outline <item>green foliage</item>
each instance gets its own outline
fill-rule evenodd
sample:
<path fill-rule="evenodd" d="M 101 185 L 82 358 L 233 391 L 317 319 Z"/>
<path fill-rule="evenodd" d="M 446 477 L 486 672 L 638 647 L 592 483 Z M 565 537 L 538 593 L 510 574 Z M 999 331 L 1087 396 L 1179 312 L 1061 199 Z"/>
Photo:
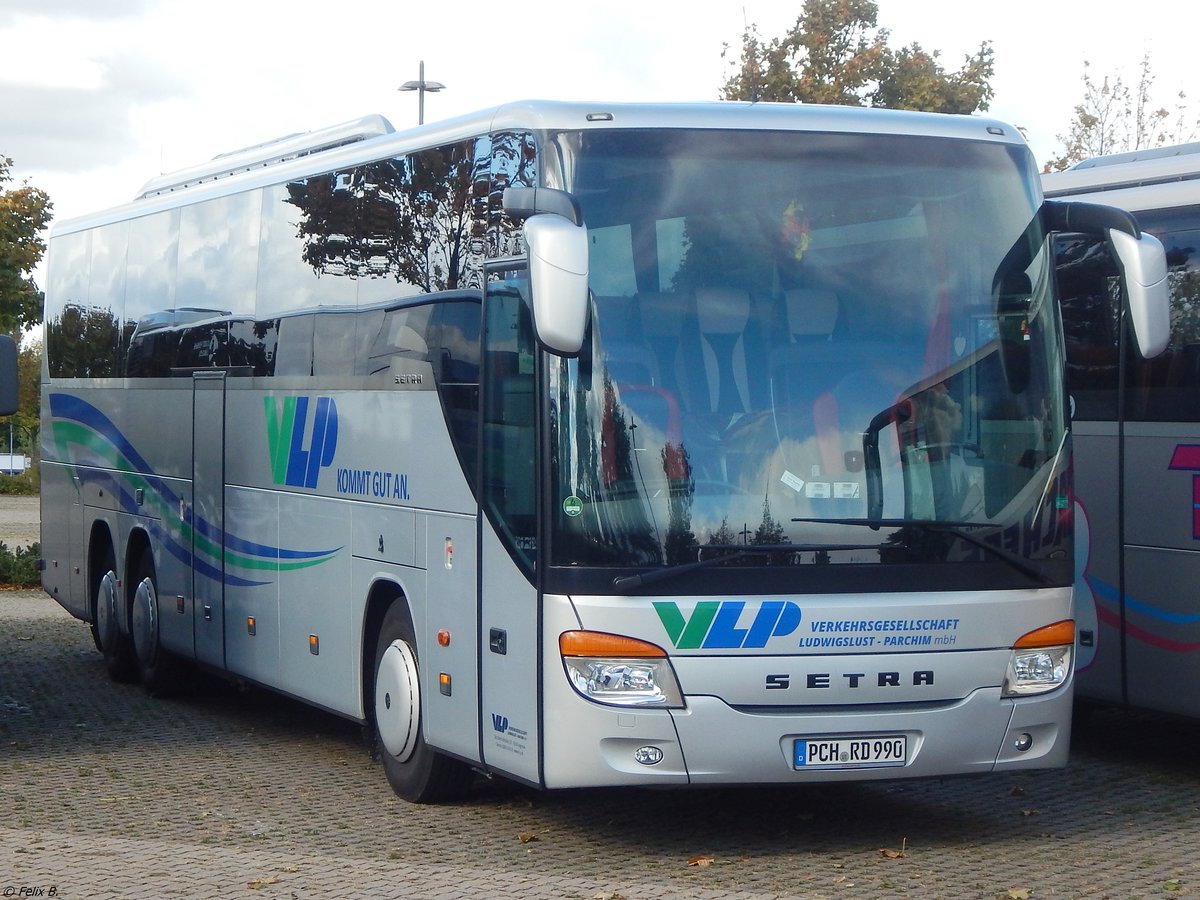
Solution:
<path fill-rule="evenodd" d="M 782 37 L 764 41 L 753 24 L 744 32 L 737 70 L 722 89 L 722 99 L 775 101 L 867 106 L 966 114 L 986 108 L 992 97 L 993 53 L 989 43 L 983 41 L 977 54 L 966 58 L 962 70 L 948 74 L 939 63 L 939 51 L 927 52 L 917 42 L 896 52 L 888 47 L 889 31 L 877 27 L 879 5 L 871 0 L 805 0 L 802 14 L 790 31 Z"/>
<path fill-rule="evenodd" d="M 40 233 L 50 222 L 52 205 L 46 193 L 25 183 L 14 189 L 6 189 L 5 185 L 11 182 L 12 159 L 0 155 L 0 331 L 9 332 L 34 326 L 42 321 L 42 295 L 30 276 L 46 249 Z"/>
<path fill-rule="evenodd" d="M 20 587 L 35 587 L 41 584 L 41 577 L 36 565 L 40 556 L 40 545 L 36 542 L 27 548 L 18 547 L 12 550 L 4 542 L 0 540 L 0 585 Z"/>
<path fill-rule="evenodd" d="M 18 475 L 0 474 L 0 495 L 31 496 L 37 496 L 40 491 L 40 471 L 36 461 L 33 466 L 25 472 Z"/>

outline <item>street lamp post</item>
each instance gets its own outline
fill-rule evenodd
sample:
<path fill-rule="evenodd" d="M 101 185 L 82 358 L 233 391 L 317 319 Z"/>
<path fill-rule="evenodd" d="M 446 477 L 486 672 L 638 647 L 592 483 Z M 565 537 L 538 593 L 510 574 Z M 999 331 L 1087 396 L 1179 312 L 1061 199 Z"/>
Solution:
<path fill-rule="evenodd" d="M 419 96 L 419 126 L 424 124 L 424 96 L 426 92 L 437 92 L 445 89 L 445 85 L 435 81 L 426 81 L 424 73 L 424 63 L 422 59 L 419 68 L 419 79 L 415 81 L 407 81 L 399 87 L 399 91 L 417 91 Z"/>

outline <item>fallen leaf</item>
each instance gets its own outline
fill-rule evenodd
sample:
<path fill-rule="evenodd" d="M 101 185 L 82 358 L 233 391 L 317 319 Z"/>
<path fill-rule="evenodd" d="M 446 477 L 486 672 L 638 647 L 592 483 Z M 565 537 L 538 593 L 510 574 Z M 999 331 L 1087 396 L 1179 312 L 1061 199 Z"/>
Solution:
<path fill-rule="evenodd" d="M 517 836 L 522 843 L 528 843 L 538 841 L 539 839 L 535 834 L 529 833 L 521 833 Z"/>
<path fill-rule="evenodd" d="M 1013 888 L 1008 890 L 1005 896 L 1010 900 L 1030 900 L 1032 892 L 1029 888 Z"/>
<path fill-rule="evenodd" d="M 1169 892 L 1179 892 L 1182 888 L 1182 883 L 1180 879 L 1169 879 L 1164 884 L 1164 889 Z"/>
<path fill-rule="evenodd" d="M 1039 814 L 1039 810 L 1035 809 L 1025 809 L 1020 812 L 1023 817 L 1028 817 L 1035 816 Z"/>
<path fill-rule="evenodd" d="M 888 849 L 880 849 L 880 853 L 886 858 L 891 859 L 897 859 L 906 858 L 907 854 L 906 849 L 907 838 L 902 839 L 902 845 L 900 850 Z"/>
<path fill-rule="evenodd" d="M 709 867 L 715 862 L 715 858 L 701 855 L 693 857 L 688 860 L 688 866 L 699 867 Z"/>
<path fill-rule="evenodd" d="M 594 893 L 592 900 L 626 900 L 625 896 L 615 891 L 601 891 L 595 894 Z"/>
<path fill-rule="evenodd" d="M 247 887 L 252 890 L 257 890 L 270 885 L 277 883 L 279 879 L 277 875 L 270 875 L 272 876 L 263 877 L 255 879 L 247 883 Z"/>
<path fill-rule="evenodd" d="M 1010 796 L 1021 796 L 1026 793 L 1025 789 L 1018 785 L 1013 787 L 1009 792 Z"/>

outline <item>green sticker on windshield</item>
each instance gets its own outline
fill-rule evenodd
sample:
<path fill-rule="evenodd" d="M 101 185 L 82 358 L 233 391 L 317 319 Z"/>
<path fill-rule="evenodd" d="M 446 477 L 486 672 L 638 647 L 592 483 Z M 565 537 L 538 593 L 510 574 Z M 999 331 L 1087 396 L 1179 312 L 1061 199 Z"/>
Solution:
<path fill-rule="evenodd" d="M 564 513 L 570 517 L 576 517 L 582 514 L 583 508 L 583 503 L 577 496 L 572 495 L 564 499 L 562 506 Z"/>

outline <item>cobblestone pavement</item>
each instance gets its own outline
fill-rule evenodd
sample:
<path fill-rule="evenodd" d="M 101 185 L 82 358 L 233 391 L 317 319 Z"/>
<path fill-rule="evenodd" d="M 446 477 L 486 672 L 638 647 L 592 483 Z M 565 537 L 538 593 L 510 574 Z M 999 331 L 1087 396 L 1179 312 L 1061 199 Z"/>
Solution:
<path fill-rule="evenodd" d="M 392 795 L 380 768 L 369 760 L 357 726 L 270 694 L 205 683 L 178 700 L 151 700 L 139 687 L 110 683 L 87 630 L 40 592 L 0 593 L 0 896 L 115 897 L 473 897 L 654 898 L 881 897 L 1200 897 L 1200 724 L 1113 711 L 1098 713 L 1076 732 L 1072 762 L 1067 770 L 1033 774 L 814 788 L 654 792 L 625 790 L 542 793 L 505 783 L 482 784 L 469 802 L 442 807 L 409 806 Z"/>

